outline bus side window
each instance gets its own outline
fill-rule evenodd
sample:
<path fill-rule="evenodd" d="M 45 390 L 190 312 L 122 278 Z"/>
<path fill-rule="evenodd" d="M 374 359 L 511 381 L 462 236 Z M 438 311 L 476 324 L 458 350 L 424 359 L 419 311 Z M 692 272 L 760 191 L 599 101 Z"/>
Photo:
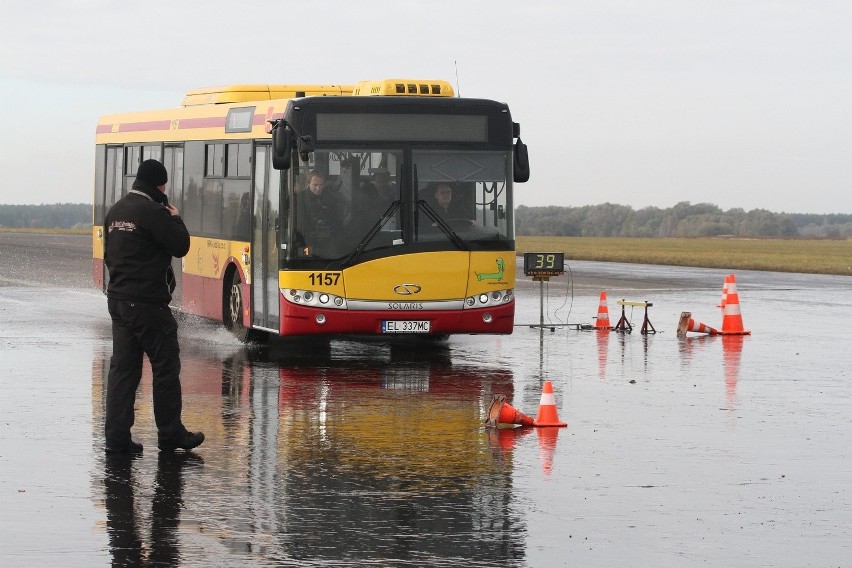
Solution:
<path fill-rule="evenodd" d="M 249 232 L 251 216 L 251 202 L 249 192 L 245 192 L 240 197 L 235 226 L 235 230 L 234 234 L 238 240 L 249 240 L 250 237 Z"/>

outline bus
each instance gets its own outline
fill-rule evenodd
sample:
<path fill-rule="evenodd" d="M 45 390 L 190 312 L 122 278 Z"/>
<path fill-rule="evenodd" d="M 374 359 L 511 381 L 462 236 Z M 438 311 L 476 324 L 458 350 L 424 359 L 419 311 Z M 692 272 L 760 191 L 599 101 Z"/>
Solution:
<path fill-rule="evenodd" d="M 173 261 L 177 282 L 171 306 L 185 313 L 218 320 L 243 342 L 271 336 L 416 334 L 430 337 L 457 334 L 510 334 L 514 327 L 515 248 L 513 216 L 513 183 L 527 182 L 529 171 L 527 149 L 506 104 L 490 100 L 457 97 L 447 81 L 390 79 L 345 85 L 235 85 L 189 91 L 179 108 L 102 116 L 97 125 L 93 219 L 93 281 L 105 291 L 109 277 L 103 261 L 104 218 L 110 206 L 130 190 L 139 164 L 146 159 L 159 159 L 169 171 L 168 199 L 178 207 L 192 237 L 188 255 Z"/>

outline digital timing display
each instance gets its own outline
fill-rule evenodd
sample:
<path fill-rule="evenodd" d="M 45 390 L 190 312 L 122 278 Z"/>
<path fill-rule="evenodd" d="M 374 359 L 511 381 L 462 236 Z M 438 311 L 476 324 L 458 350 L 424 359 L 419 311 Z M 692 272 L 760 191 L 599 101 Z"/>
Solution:
<path fill-rule="evenodd" d="M 564 253 L 545 253 L 538 252 L 534 253 L 524 253 L 524 273 L 528 276 L 554 276 L 564 274 Z"/>

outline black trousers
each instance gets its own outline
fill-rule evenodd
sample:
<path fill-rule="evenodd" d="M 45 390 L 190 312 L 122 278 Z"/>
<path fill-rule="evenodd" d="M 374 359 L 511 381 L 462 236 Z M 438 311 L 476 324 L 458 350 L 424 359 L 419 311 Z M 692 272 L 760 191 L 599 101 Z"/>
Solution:
<path fill-rule="evenodd" d="M 181 367 L 176 320 L 167 304 L 123 301 L 108 299 L 108 308 L 112 321 L 113 349 L 108 377 L 105 416 L 105 436 L 107 445 L 126 445 L 131 439 L 130 431 L 135 419 L 134 407 L 136 392 L 142 376 L 143 355 L 147 355 L 151 364 L 153 380 L 153 405 L 159 439 L 175 439 L 186 431 L 181 421 L 182 402 L 181 387 L 179 378 Z"/>

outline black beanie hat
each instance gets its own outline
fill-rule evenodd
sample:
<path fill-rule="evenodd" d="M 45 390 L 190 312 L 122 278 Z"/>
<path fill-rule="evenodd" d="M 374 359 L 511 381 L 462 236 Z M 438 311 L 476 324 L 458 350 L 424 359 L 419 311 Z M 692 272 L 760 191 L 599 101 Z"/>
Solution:
<path fill-rule="evenodd" d="M 168 180 L 168 175 L 165 166 L 157 160 L 149 159 L 142 162 L 139 167 L 136 177 L 137 181 L 143 182 L 155 187 L 166 184 Z"/>

